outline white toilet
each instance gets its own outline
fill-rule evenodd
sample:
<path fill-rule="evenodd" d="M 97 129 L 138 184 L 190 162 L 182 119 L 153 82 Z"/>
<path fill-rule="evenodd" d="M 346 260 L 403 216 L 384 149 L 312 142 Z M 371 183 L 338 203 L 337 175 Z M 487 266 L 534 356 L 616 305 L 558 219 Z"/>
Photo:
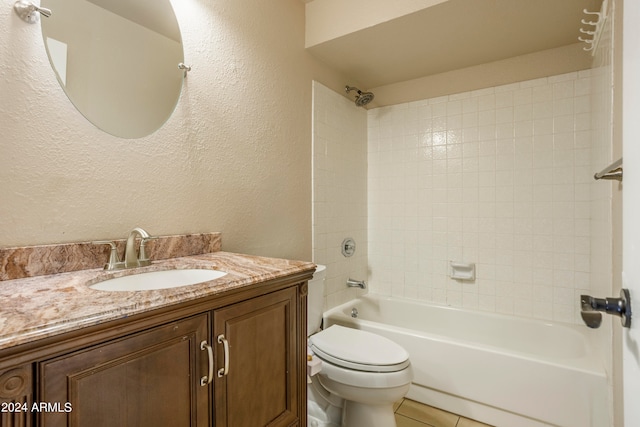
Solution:
<path fill-rule="evenodd" d="M 308 427 L 396 427 L 392 405 L 406 395 L 413 377 L 408 353 L 400 346 L 387 338 L 365 331 L 334 325 L 318 332 L 322 321 L 325 266 L 319 265 L 309 285 L 308 302 L 308 322 L 309 350 L 313 357 L 313 363 L 319 359 L 319 372 L 313 376 L 308 388 Z"/>

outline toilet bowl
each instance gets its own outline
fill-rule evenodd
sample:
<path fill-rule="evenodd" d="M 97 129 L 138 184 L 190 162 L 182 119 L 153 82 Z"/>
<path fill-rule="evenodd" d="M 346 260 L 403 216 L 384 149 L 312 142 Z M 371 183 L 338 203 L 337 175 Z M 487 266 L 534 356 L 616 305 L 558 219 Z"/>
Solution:
<path fill-rule="evenodd" d="M 321 308 L 324 283 L 325 266 L 319 266 L 309 284 L 309 294 L 308 298 L 309 312 L 308 332 L 309 338 L 309 352 L 321 362 L 321 367 L 308 388 L 308 427 L 396 427 L 393 404 L 406 395 L 413 377 L 408 353 L 400 346 L 387 338 L 368 332 L 335 325 L 318 332 L 322 311 L 318 307 L 317 297 Z"/>

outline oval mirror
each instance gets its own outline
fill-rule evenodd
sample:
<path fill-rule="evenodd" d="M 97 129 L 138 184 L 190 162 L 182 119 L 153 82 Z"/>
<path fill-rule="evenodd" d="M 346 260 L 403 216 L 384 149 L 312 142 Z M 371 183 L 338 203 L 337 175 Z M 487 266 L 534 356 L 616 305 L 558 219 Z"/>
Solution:
<path fill-rule="evenodd" d="M 87 119 L 99 128 L 111 134 L 124 138 L 138 138 L 151 134 L 162 126 L 173 112 L 180 95 L 184 73 L 177 65 L 183 62 L 182 40 L 177 20 L 169 0 L 41 0 L 41 6 L 52 10 L 52 17 L 42 17 L 42 34 L 50 62 L 64 91 L 75 106 Z"/>

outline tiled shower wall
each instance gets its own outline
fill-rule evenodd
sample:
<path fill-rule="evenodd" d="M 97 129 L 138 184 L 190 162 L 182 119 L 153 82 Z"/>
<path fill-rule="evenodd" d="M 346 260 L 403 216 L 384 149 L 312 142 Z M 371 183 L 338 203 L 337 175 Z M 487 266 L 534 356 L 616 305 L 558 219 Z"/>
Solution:
<path fill-rule="evenodd" d="M 327 265 L 325 291 L 326 299 L 325 308 L 336 306 L 353 298 L 362 290 L 346 287 L 347 279 L 367 280 L 367 131 L 366 127 L 367 117 L 366 110 L 355 106 L 353 102 L 317 82 L 313 82 L 313 262 Z M 350 257 L 343 257 L 340 244 L 348 236 L 356 241 L 356 253 Z"/>
<path fill-rule="evenodd" d="M 591 70 L 370 110 L 368 116 L 368 223 L 370 288 L 377 293 L 480 310 L 578 323 L 577 303 L 580 293 L 589 293 L 591 265 L 591 188 L 593 181 L 591 142 Z M 476 280 L 467 283 L 449 278 L 449 261 L 476 264 Z"/>

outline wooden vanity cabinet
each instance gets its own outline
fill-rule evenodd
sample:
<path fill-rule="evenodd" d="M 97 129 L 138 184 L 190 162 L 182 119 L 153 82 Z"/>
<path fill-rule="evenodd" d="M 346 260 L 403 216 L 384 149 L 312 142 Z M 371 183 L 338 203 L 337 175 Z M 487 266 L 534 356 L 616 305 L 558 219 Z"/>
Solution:
<path fill-rule="evenodd" d="M 0 350 L 0 378 L 10 378 L 16 401 L 26 400 L 50 405 L 44 411 L 9 415 L 14 418 L 0 418 L 0 427 L 114 427 L 306 427 L 306 282 L 290 279 L 225 294 L 201 301 L 196 301 L 154 314 L 144 314 L 129 321 L 124 319 L 80 333 L 45 340 L 44 345 L 28 345 L 29 351 L 15 354 L 11 359 L 3 358 Z M 20 369 L 4 369 L 10 361 L 29 361 Z M 211 346 L 213 368 L 211 373 L 209 353 L 201 343 Z M 24 389 L 16 390 L 17 378 L 23 378 Z"/>

